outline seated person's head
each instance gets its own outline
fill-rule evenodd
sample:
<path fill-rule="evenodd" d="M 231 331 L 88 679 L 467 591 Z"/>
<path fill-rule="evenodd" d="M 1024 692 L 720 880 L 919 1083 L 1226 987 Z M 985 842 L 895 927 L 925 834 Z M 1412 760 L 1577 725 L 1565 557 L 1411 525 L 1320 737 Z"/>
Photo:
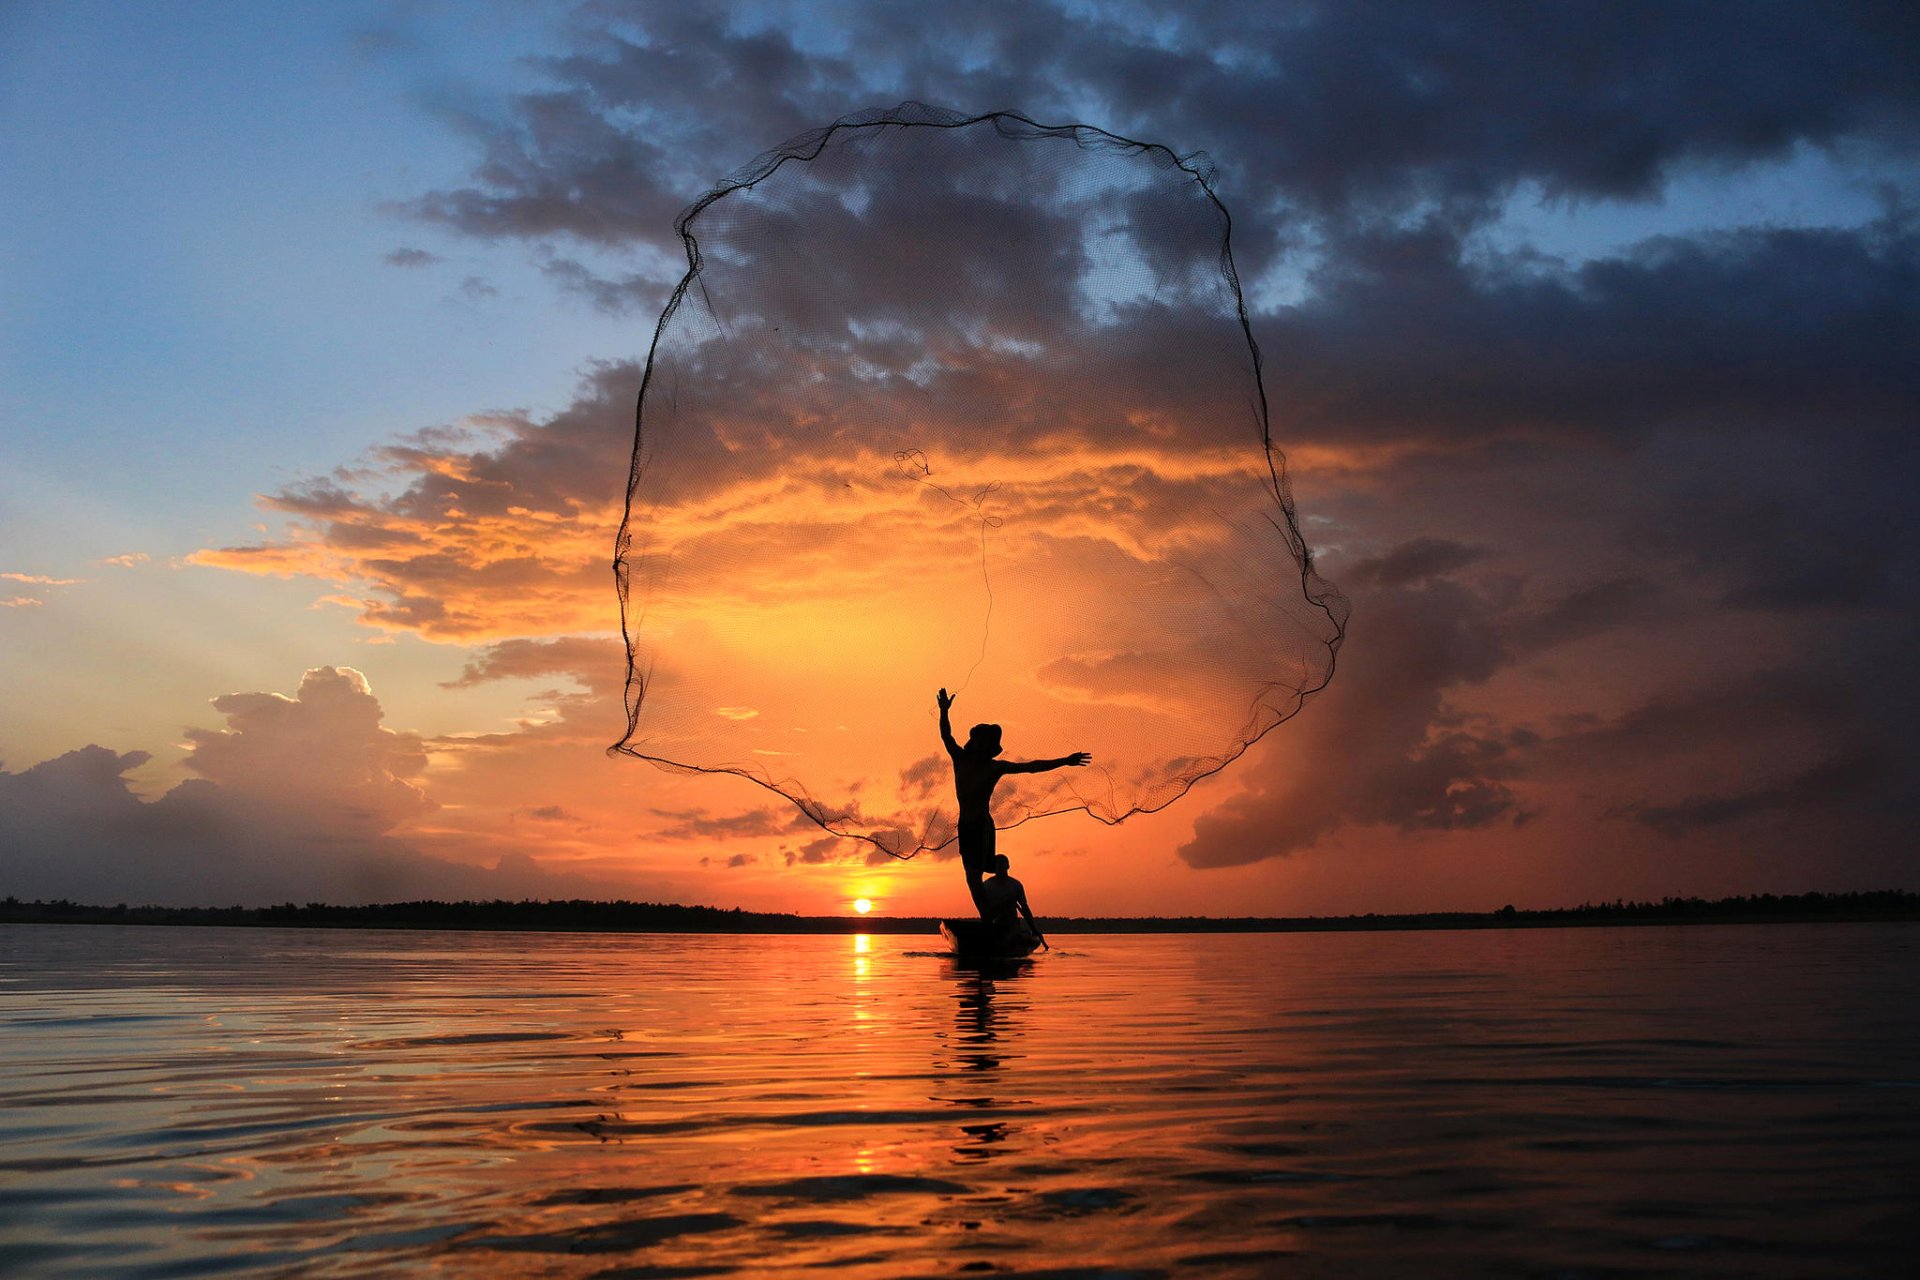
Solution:
<path fill-rule="evenodd" d="M 1001 738 L 1002 730 L 998 724 L 982 723 L 973 726 L 964 749 L 968 752 L 990 758 L 998 756 L 1002 750 Z"/>
<path fill-rule="evenodd" d="M 1000 854 L 995 856 L 991 864 L 995 874 L 1008 874 L 1010 870 L 1010 861 L 1007 855 Z"/>

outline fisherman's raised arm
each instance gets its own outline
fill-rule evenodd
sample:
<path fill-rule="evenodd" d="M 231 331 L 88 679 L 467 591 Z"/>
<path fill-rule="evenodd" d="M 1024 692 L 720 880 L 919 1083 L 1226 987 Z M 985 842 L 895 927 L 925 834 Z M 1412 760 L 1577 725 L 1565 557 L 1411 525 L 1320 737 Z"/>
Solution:
<path fill-rule="evenodd" d="M 944 687 L 938 691 L 937 699 L 939 707 L 939 728 L 944 745 L 951 756 L 958 756 L 961 750 L 952 733 L 950 718 L 950 708 L 955 700 Z"/>

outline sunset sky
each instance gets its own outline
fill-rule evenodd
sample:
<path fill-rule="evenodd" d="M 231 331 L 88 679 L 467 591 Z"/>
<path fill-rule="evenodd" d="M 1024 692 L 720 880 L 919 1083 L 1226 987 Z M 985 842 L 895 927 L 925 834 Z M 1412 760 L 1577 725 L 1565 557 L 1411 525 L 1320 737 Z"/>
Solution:
<path fill-rule="evenodd" d="M 1917 886 L 1915 427 L 1920 426 L 1920 23 L 1907 5 L 947 4 L 932 8 L 857 2 L 819 5 L 10 4 L 0 16 L 0 637 L 0 895 L 173 903 L 594 895 L 824 913 L 940 914 L 965 909 L 957 863 L 836 840 L 748 781 L 674 774 L 605 752 L 624 732 L 619 612 L 610 571 L 641 369 L 661 306 L 684 269 L 673 217 L 727 173 L 806 128 L 904 101 L 1089 124 L 1213 159 L 1303 530 L 1353 613 L 1332 685 L 1238 760 L 1163 811 L 1112 827 L 1069 813 L 1002 836 L 1040 914 L 1288 914 L 1555 905 L 1621 897 Z M 1186 357 L 1218 348 L 1140 334 L 1166 367 L 1082 347 L 1071 397 L 1022 381 L 990 403 L 1072 404 L 1073 423 L 967 481 L 1046 480 L 1003 496 L 1006 565 L 1073 553 L 1074 575 L 998 599 L 999 647 L 955 717 L 1005 722 L 1010 755 L 1146 760 L 1200 673 L 1231 666 L 1212 632 L 1090 642 L 1131 566 L 1187 535 L 1184 501 L 1235 514 L 1233 491 L 1183 432 L 1241 393 Z M 751 383 L 762 444 L 697 460 L 704 533 L 781 571 L 777 602 L 716 571 L 679 598 L 686 641 L 662 663 L 752 652 L 701 687 L 717 729 L 772 725 L 781 695 L 852 709 L 866 777 L 917 787 L 937 750 L 933 690 L 968 680 L 969 649 L 917 608 L 911 566 L 951 574 L 954 525 L 919 542 L 809 538 L 826 493 L 869 514 L 925 499 L 833 471 L 796 436 L 804 389 L 775 377 Z M 1098 426 L 1120 422 L 1180 447 L 1134 449 L 1124 510 Z M 1042 304 L 999 301 L 1019 349 L 1069 350 Z M 885 577 L 879 621 L 847 624 L 848 580 Z M 1043 687 L 1119 719 L 1050 721 L 1031 699 Z M 945 442 L 987 399 L 915 428 Z"/>

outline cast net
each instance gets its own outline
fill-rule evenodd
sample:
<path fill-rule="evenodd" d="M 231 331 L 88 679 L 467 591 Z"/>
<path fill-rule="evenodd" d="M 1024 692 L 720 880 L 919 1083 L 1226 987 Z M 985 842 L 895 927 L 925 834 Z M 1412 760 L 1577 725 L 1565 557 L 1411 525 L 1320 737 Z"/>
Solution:
<path fill-rule="evenodd" d="M 950 771 L 936 731 L 935 689 L 953 690 L 956 735 L 978 721 L 1004 723 L 1007 760 L 1093 753 L 1093 767 L 1006 778 L 995 798 L 997 826 L 1073 811 L 1110 823 L 1167 806 L 1289 717 L 1330 678 L 1346 615 L 1346 601 L 1316 573 L 1296 519 L 1220 203 L 1206 161 L 1083 126 L 1047 127 L 1010 112 L 970 118 L 910 104 L 842 119 L 768 152 L 694 203 L 678 221 L 689 270 L 660 317 L 641 390 L 627 506 L 614 561 L 628 651 L 627 734 L 614 749 L 670 769 L 736 775 L 783 796 L 820 827 L 903 857 L 950 844 L 954 831 Z"/>

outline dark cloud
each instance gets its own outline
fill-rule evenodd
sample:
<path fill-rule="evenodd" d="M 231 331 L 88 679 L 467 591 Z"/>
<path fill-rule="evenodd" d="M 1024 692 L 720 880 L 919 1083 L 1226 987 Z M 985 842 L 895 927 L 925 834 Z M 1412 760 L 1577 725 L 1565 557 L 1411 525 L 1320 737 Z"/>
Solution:
<path fill-rule="evenodd" d="M 1580 586 L 1514 618 L 1506 627 L 1507 642 L 1518 651 L 1540 651 L 1617 628 L 1645 622 L 1670 613 L 1674 607 L 1662 586 L 1638 577 L 1614 577 Z"/>
<path fill-rule="evenodd" d="M 1015 105 L 1046 121 L 1077 117 L 1227 159 L 1238 198 L 1344 220 L 1429 202 L 1483 209 L 1524 181 L 1560 199 L 1651 196 L 1676 170 L 1784 157 L 1800 146 L 1854 142 L 1900 147 L 1919 112 L 1915 20 L 1899 3 L 1805 7 L 1725 1 L 1707 4 L 1465 8 L 1383 3 L 1251 7 L 1239 3 L 1103 6 L 950 4 L 931 11 L 868 2 L 841 6 L 830 29 L 802 9 L 772 9 L 757 17 L 697 6 L 597 5 L 576 53 L 545 61 L 551 87 L 518 98 L 505 121 L 474 126 L 485 155 L 470 186 L 432 193 L 413 203 L 413 214 L 480 237 L 567 235 L 588 243 L 662 242 L 674 212 L 714 179 L 715 156 L 745 161 L 742 139 L 768 145 L 861 107 L 914 98 L 976 111 Z"/>
<path fill-rule="evenodd" d="M 1715 427 L 1728 434 L 1775 423 L 1839 420 L 1850 433 L 1906 419 L 1920 401 L 1920 376 L 1908 356 L 1920 332 L 1920 237 L 1895 224 L 1848 230 L 1748 230 L 1688 239 L 1666 238 L 1568 270 L 1469 257 L 1457 232 L 1434 229 L 1366 234 L 1341 243 L 1306 301 L 1263 317 L 1259 332 L 1270 354 L 1271 389 L 1291 438 L 1369 440 L 1442 437 L 1457 442 L 1509 434 L 1575 436 L 1628 443 L 1663 428 Z"/>
<path fill-rule="evenodd" d="M 445 259 L 428 251 L 413 247 L 400 247 L 384 255 L 382 260 L 388 265 L 403 268 L 417 268 L 437 264 Z"/>
<path fill-rule="evenodd" d="M 1628 818 L 1671 837 L 1680 838 L 1697 831 L 1783 811 L 1828 812 L 1844 807 L 1871 787 L 1876 773 L 1882 772 L 1885 762 L 1871 757 L 1848 755 L 1838 756 L 1772 784 L 1719 795 L 1692 796 L 1672 804 L 1632 806 L 1609 815 Z"/>
<path fill-rule="evenodd" d="M 924 799 L 932 795 L 949 777 L 950 762 L 943 756 L 931 755 L 916 761 L 900 774 L 901 793 L 904 797 Z"/>
<path fill-rule="evenodd" d="M 1342 826 L 1384 824 L 1405 832 L 1478 828 L 1521 819 L 1524 810 L 1510 784 L 1532 739 L 1523 731 L 1464 721 L 1449 704 L 1464 688 L 1484 682 L 1510 661 L 1496 625 L 1498 609 L 1481 594 L 1445 579 L 1357 595 L 1359 625 L 1333 684 L 1281 735 L 1258 747 L 1239 776 L 1244 790 L 1196 818 L 1192 839 L 1178 848 L 1179 856 L 1194 867 L 1232 866 L 1303 852 Z"/>
<path fill-rule="evenodd" d="M 655 816 L 668 820 L 651 834 L 657 839 L 675 841 L 718 841 L 746 837 L 780 835 L 809 826 L 806 817 L 794 811 L 765 807 L 730 814 L 714 815 L 702 808 L 679 811 L 654 810 Z"/>
<path fill-rule="evenodd" d="M 1872 491 L 1887 478 L 1864 471 L 1842 482 L 1846 487 L 1827 487 L 1805 471 L 1737 487 L 1702 477 L 1678 492 L 1658 524 L 1645 530 L 1647 542 L 1720 580 L 1719 600 L 1729 607 L 1787 613 L 1824 609 L 1859 609 L 1896 604 L 1902 595 L 1900 580 L 1911 575 L 1916 556 L 1909 515 L 1874 498 Z M 1885 459 L 1896 466 L 1898 454 Z"/>
<path fill-rule="evenodd" d="M 831 835 L 823 835 L 802 844 L 798 850 L 786 849 L 781 852 L 786 865 L 824 865 L 845 860 L 850 856 L 857 856 L 857 844 Z"/>
<path fill-rule="evenodd" d="M 1390 587 L 1408 585 L 1461 568 L 1483 557 L 1484 550 L 1437 538 L 1417 538 L 1380 555 L 1360 559 L 1343 571 L 1343 578 L 1356 585 Z"/>
<path fill-rule="evenodd" d="M 1724 831 L 1749 856 L 1813 850 L 1895 879 L 1911 866 L 1912 833 L 1920 808 L 1911 780 L 1920 772 L 1920 747 L 1911 730 L 1920 700 L 1920 676 L 1904 658 L 1917 639 L 1909 615 L 1868 615 L 1845 626 L 1832 653 L 1817 646 L 1832 633 L 1814 630 L 1815 647 L 1794 652 L 1790 661 L 1659 691 L 1619 715 L 1572 726 L 1544 741 L 1533 756 L 1538 774 L 1573 781 L 1610 800 L 1601 817 L 1634 822 L 1676 839 Z"/>

